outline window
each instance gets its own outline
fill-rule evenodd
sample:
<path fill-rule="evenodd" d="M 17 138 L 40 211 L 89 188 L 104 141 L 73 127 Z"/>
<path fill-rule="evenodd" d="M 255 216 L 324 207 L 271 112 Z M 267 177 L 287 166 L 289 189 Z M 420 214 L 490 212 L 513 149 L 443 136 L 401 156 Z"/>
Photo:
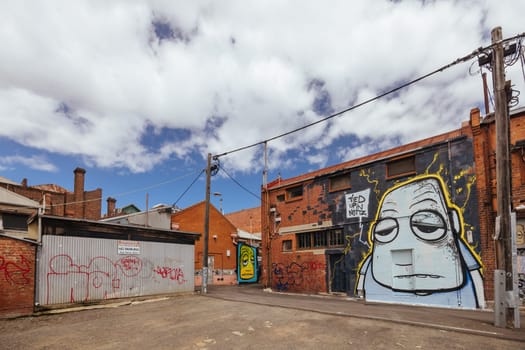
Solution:
<path fill-rule="evenodd" d="M 332 246 L 337 246 L 344 245 L 344 239 L 343 230 L 341 229 L 334 229 L 329 231 L 329 245 Z"/>
<path fill-rule="evenodd" d="M 344 234 L 342 229 L 338 228 L 339 229 L 333 229 L 318 231 L 311 232 L 301 233 L 296 234 L 297 240 L 297 249 L 315 249 L 320 248 L 339 247 L 344 246 L 345 241 L 344 238 Z"/>
<path fill-rule="evenodd" d="M 309 233 L 301 233 L 297 234 L 297 245 L 298 249 L 307 249 L 311 247 L 311 234 Z"/>
<path fill-rule="evenodd" d="M 283 240 L 282 243 L 282 251 L 285 252 L 292 251 L 292 240 Z"/>
<path fill-rule="evenodd" d="M 386 164 L 387 168 L 387 178 L 391 178 L 409 175 L 415 174 L 415 156 L 411 156 L 399 159 L 391 161 Z"/>
<path fill-rule="evenodd" d="M 289 188 L 286 191 L 286 200 L 291 200 L 299 198 L 303 196 L 303 189 L 302 184 L 301 186 L 297 186 Z"/>
<path fill-rule="evenodd" d="M 27 231 L 28 229 L 27 224 L 28 216 L 24 215 L 4 213 L 2 213 L 1 216 L 1 221 L 3 225 L 3 229 L 10 230 Z"/>
<path fill-rule="evenodd" d="M 278 202 L 282 202 L 285 201 L 285 194 L 280 194 L 276 196 L 276 198 Z"/>
<path fill-rule="evenodd" d="M 351 188 L 351 178 L 349 173 L 341 175 L 332 177 L 329 180 L 329 191 L 336 191 Z"/>

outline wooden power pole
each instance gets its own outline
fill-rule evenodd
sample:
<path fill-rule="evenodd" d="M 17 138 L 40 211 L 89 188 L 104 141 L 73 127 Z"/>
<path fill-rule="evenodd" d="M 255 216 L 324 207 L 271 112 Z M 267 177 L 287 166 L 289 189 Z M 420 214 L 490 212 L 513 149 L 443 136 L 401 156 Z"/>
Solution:
<path fill-rule="evenodd" d="M 511 228 L 511 188 L 510 171 L 511 167 L 510 150 L 510 141 L 508 103 L 505 76 L 504 48 L 502 41 L 502 27 L 497 27 L 492 30 L 491 35 L 493 47 L 492 62 L 492 73 L 495 102 L 496 146 L 496 165 L 497 209 L 498 217 L 495 237 L 496 241 L 496 268 L 494 278 L 494 322 L 497 327 L 519 327 L 519 312 L 514 312 L 517 308 L 513 287 L 512 239 Z"/>

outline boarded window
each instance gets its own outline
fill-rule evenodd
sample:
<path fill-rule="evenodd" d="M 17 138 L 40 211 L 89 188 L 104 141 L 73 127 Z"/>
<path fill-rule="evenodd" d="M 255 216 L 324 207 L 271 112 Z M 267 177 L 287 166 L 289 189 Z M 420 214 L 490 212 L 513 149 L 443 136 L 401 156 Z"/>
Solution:
<path fill-rule="evenodd" d="M 286 191 L 286 199 L 289 200 L 295 199 L 299 198 L 303 196 L 303 187 L 301 186 L 297 186 L 289 188 Z"/>
<path fill-rule="evenodd" d="M 282 250 L 283 252 L 287 252 L 292 251 L 292 240 L 283 240 L 282 243 Z"/>
<path fill-rule="evenodd" d="M 27 231 L 28 229 L 27 223 L 28 217 L 27 215 L 23 215 L 6 213 L 1 214 L 2 218 L 3 229 L 10 230 Z"/>
<path fill-rule="evenodd" d="M 351 183 L 350 178 L 351 180 L 350 174 L 342 174 L 344 175 L 335 176 L 330 178 L 329 181 L 329 190 L 332 191 L 336 191 L 350 188 L 351 187 Z"/>
<path fill-rule="evenodd" d="M 401 159 L 394 160 L 387 163 L 387 178 L 391 178 L 405 176 L 415 174 L 415 156 L 406 157 Z"/>

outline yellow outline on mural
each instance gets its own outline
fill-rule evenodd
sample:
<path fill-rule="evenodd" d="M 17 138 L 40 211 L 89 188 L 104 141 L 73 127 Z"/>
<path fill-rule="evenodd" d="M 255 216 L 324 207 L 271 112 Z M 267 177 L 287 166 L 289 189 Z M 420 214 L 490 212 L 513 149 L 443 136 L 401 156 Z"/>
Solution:
<path fill-rule="evenodd" d="M 441 176 L 434 174 L 423 174 L 395 184 L 383 194 L 378 204 L 378 208 L 383 207 L 383 202 L 389 193 L 401 187 L 417 181 L 433 178 L 439 182 L 443 190 L 443 196 L 448 207 L 457 211 L 459 220 L 459 240 L 460 238 L 480 266 L 480 273 L 483 269 L 483 265 L 480 256 L 476 253 L 465 239 L 464 235 L 465 235 L 463 212 L 460 207 L 451 201 L 450 193 L 446 184 L 443 180 Z M 369 245 L 369 250 L 358 265 L 356 277 L 356 281 L 359 281 L 361 277 L 361 270 L 368 257 L 374 252 L 374 245 L 372 237 L 373 235 L 373 227 L 377 222 L 380 214 L 380 210 L 377 210 L 373 221 L 370 222 L 370 226 L 368 231 L 367 238 Z M 354 292 L 357 294 L 359 285 L 356 283 Z"/>

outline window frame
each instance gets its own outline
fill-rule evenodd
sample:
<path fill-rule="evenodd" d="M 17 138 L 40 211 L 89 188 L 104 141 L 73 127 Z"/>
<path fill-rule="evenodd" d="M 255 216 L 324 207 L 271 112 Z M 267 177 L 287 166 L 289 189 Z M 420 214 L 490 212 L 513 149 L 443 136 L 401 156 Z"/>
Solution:
<path fill-rule="evenodd" d="M 0 228 L 4 230 L 24 232 L 28 232 L 28 228 L 27 221 L 29 217 L 28 215 L 24 215 L 4 212 L 0 213 Z M 8 218 L 6 226 L 6 218 Z"/>
<path fill-rule="evenodd" d="M 293 243 L 292 239 L 286 239 L 282 240 L 282 252 L 293 252 Z M 288 246 L 289 244 L 289 248 Z"/>
<path fill-rule="evenodd" d="M 329 192 L 333 192 L 351 189 L 351 172 L 347 172 L 342 174 L 332 176 L 328 178 L 329 186 Z M 347 179 L 348 183 L 344 183 L 343 185 L 336 187 L 333 186 L 333 181 L 337 179 Z"/>
<path fill-rule="evenodd" d="M 304 193 L 304 187 L 302 184 L 300 185 L 293 186 L 286 188 L 285 193 L 285 200 L 288 201 L 292 201 L 299 200 L 303 197 Z M 299 190 L 300 188 L 300 195 L 298 195 L 290 196 L 292 195 L 294 190 Z"/>
<path fill-rule="evenodd" d="M 390 160 L 385 163 L 386 169 L 386 179 L 393 179 L 408 176 L 417 174 L 416 173 L 416 158 L 414 154 L 410 154 L 412 155 L 407 155 L 400 157 L 394 158 Z M 408 160 L 412 161 L 411 162 L 411 170 L 404 171 L 391 174 L 391 166 L 395 165 L 396 164 L 400 164 L 401 162 L 405 162 Z"/>
<path fill-rule="evenodd" d="M 295 234 L 296 240 L 296 251 L 305 250 L 325 249 L 336 248 L 340 248 L 345 246 L 345 237 L 343 228 L 339 227 L 334 228 L 329 228 L 322 230 L 311 231 L 305 232 L 299 232 Z"/>

